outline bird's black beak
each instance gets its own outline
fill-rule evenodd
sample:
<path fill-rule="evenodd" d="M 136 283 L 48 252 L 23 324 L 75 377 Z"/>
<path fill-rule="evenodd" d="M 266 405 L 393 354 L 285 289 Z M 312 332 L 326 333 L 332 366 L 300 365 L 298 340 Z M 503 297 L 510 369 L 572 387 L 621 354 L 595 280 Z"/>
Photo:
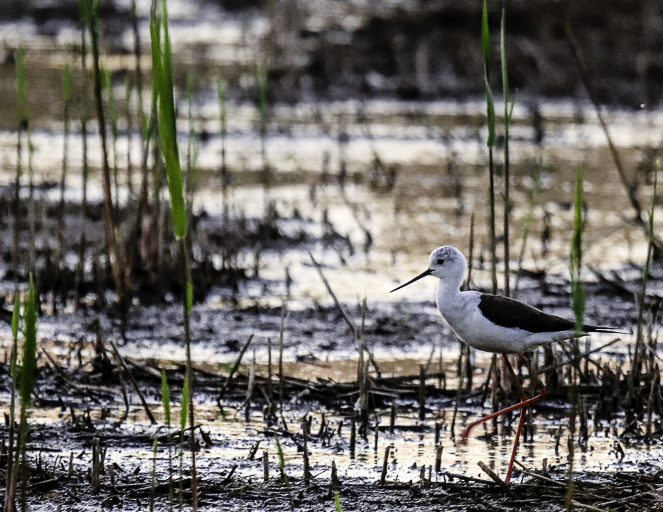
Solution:
<path fill-rule="evenodd" d="M 399 286 L 396 288 L 390 291 L 390 293 L 391 293 L 411 284 L 418 280 L 419 280 L 427 276 L 432 274 L 433 270 L 431 269 L 427 269 L 427 270 L 423 272 L 411 280 L 404 284 Z"/>

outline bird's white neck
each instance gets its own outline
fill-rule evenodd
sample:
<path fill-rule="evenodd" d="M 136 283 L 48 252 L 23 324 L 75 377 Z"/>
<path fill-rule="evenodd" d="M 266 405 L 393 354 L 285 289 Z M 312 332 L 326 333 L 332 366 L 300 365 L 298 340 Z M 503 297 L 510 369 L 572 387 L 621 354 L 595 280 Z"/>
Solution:
<path fill-rule="evenodd" d="M 440 279 L 438 285 L 436 297 L 436 301 L 438 306 L 448 304 L 451 302 L 457 301 L 461 294 L 460 289 L 460 283 L 453 281 Z"/>

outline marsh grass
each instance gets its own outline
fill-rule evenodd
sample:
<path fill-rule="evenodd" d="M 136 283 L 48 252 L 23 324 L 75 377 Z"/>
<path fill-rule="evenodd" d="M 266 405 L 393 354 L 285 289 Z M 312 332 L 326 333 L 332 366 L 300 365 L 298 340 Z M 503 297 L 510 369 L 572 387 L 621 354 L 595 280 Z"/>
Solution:
<path fill-rule="evenodd" d="M 119 196 L 118 157 L 117 144 L 119 136 L 118 121 L 118 115 L 113 88 L 112 77 L 111 72 L 106 69 L 102 70 L 103 76 L 104 88 L 106 93 L 111 129 L 111 146 L 113 158 L 113 181 L 115 201 L 114 208 L 116 222 L 119 217 L 119 211 L 120 205 Z"/>
<path fill-rule="evenodd" d="M 56 259 L 56 265 L 59 270 L 65 252 L 64 241 L 64 218 L 65 196 L 66 181 L 68 166 L 68 154 L 70 126 L 70 108 L 72 84 L 72 78 L 70 65 L 66 64 L 64 69 L 62 91 L 64 109 L 63 110 L 64 122 L 62 170 L 60 184 L 60 196 L 58 212 L 57 246 Z"/>
<path fill-rule="evenodd" d="M 505 34 L 505 9 L 503 6 L 501 19 L 500 42 L 500 52 L 503 90 L 504 114 L 504 167 L 503 171 L 504 175 L 504 193 L 503 197 L 504 205 L 504 293 L 508 298 L 511 294 L 510 281 L 510 239 L 509 235 L 510 213 L 511 208 L 509 187 L 510 183 L 509 154 L 509 128 L 513 111 L 514 103 L 511 99 L 509 89 Z"/>
<path fill-rule="evenodd" d="M 605 137 L 620 180 L 635 214 L 634 221 L 649 238 L 648 227 L 643 217 L 643 210 L 638 192 L 639 188 L 638 183 L 630 177 L 622 161 L 621 155 L 610 134 L 607 122 L 605 121 L 598 95 L 592 85 L 589 72 L 582 54 L 580 45 L 576 39 L 566 14 L 566 10 L 562 2 L 555 2 L 557 7 L 562 27 L 580 78 L 594 107 L 597 118 Z M 654 241 L 655 254 L 659 256 L 663 255 L 663 242 L 655 236 Z"/>
<path fill-rule="evenodd" d="M 174 496 L 173 483 L 172 475 L 173 477 L 172 456 L 171 435 L 170 431 L 171 427 L 171 409 L 170 392 L 165 371 L 162 368 L 161 375 L 161 390 L 162 402 L 164 413 L 164 418 L 166 425 L 166 431 L 168 451 L 168 476 L 169 498 L 170 505 L 172 509 L 172 506 Z"/>
<path fill-rule="evenodd" d="M 190 385 L 188 375 L 185 379 L 182 391 L 180 415 L 180 442 L 179 451 L 180 449 L 179 458 L 179 503 L 180 509 L 182 509 L 183 503 L 183 476 L 184 436 L 188 417 L 189 399 L 189 387 Z M 193 440 L 193 424 L 191 424 L 191 429 L 190 436 Z"/>
<path fill-rule="evenodd" d="M 523 226 L 520 251 L 518 257 L 518 270 L 516 274 L 516 279 L 514 287 L 514 297 L 517 297 L 519 286 L 520 277 L 522 272 L 522 266 L 532 225 L 534 218 L 534 211 L 539 199 L 541 188 L 541 165 L 538 165 L 533 174 L 533 184 L 529 199 L 529 204 L 527 213 L 523 221 Z"/>
<path fill-rule="evenodd" d="M 15 502 L 18 474 L 20 469 L 21 475 L 21 510 L 25 511 L 27 507 L 27 483 L 28 473 L 26 463 L 26 453 L 25 446 L 27 441 L 28 425 L 28 410 L 32 401 L 32 393 L 34 389 L 37 364 L 37 305 L 36 292 L 32 275 L 30 275 L 28 294 L 24 306 L 24 341 L 22 349 L 22 357 L 20 369 L 16 372 L 19 384 L 20 421 L 19 419 L 18 441 L 12 473 L 12 479 L 11 490 L 9 494 L 7 511 L 15 510 Z M 14 330 L 14 321 L 11 329 Z M 20 467 L 18 462 L 20 455 Z"/>
<path fill-rule="evenodd" d="M 191 486 L 193 511 L 197 510 L 197 483 L 195 451 L 195 438 L 193 430 L 195 424 L 193 399 L 194 387 L 191 358 L 191 348 L 189 315 L 193 301 L 193 293 L 186 240 L 187 234 L 187 217 L 183 184 L 183 177 L 178 148 L 172 69 L 171 47 L 168 28 L 168 15 L 166 1 L 162 0 L 160 13 L 158 7 L 158 0 L 153 0 L 150 19 L 150 29 L 152 48 L 153 80 L 153 89 L 156 93 L 159 130 L 161 141 L 161 147 L 165 160 L 170 199 L 171 214 L 174 233 L 179 245 L 181 272 L 182 298 L 184 322 L 184 334 L 186 350 L 186 376 L 185 385 L 187 390 L 186 405 L 182 404 L 182 411 L 188 410 L 191 431 L 190 435 L 191 455 Z"/>
<path fill-rule="evenodd" d="M 227 89 L 226 82 L 219 78 L 217 80 L 217 91 L 219 106 L 220 129 L 221 145 L 221 174 L 222 186 L 225 196 L 225 191 L 228 184 L 228 178 L 226 162 L 226 148 L 227 126 Z M 224 200 L 224 211 L 226 208 Z"/>
<path fill-rule="evenodd" d="M 24 60 L 25 60 L 25 52 L 22 46 L 19 46 L 16 52 L 16 74 L 18 123 L 17 142 L 17 159 L 14 186 L 14 193 L 12 201 L 13 223 L 13 244 L 12 267 L 14 278 L 15 288 L 18 292 L 19 278 L 20 244 L 20 237 L 21 233 L 19 220 L 20 212 L 20 190 L 22 174 L 22 161 L 23 131 L 27 130 L 28 126 L 27 107 L 27 91 Z"/>
<path fill-rule="evenodd" d="M 153 443 L 153 451 L 152 455 L 153 460 L 151 476 L 151 482 L 150 505 L 149 510 L 152 512 L 154 509 L 155 489 L 156 483 L 156 460 L 158 452 L 158 439 L 159 438 L 155 437 Z"/>
<path fill-rule="evenodd" d="M 583 216 L 583 203 L 584 199 L 582 169 L 578 169 L 576 176 L 574 199 L 574 212 L 573 233 L 571 241 L 569 267 L 571 282 L 571 287 L 572 307 L 575 317 L 575 328 L 577 333 L 582 332 L 584 318 L 586 299 L 585 287 L 582 281 L 582 267 L 583 251 L 582 244 L 584 227 Z M 578 341 L 576 337 L 572 343 L 574 347 L 574 356 L 578 356 Z"/>
<path fill-rule="evenodd" d="M 20 314 L 20 298 L 18 292 L 15 292 L 14 299 L 11 323 L 12 339 L 12 348 L 10 358 L 11 391 L 10 400 L 7 457 L 5 491 L 4 510 L 8 511 L 15 510 L 15 494 L 12 487 L 13 483 L 13 474 L 18 468 L 17 462 L 18 456 L 14 457 L 15 431 L 16 385 L 17 387 L 17 366 L 18 338 Z"/>
<path fill-rule="evenodd" d="M 124 263 L 117 237 L 115 221 L 111 180 L 111 171 L 108 159 L 108 146 L 106 124 L 102 98 L 102 73 L 100 65 L 98 0 L 82 0 L 86 5 L 84 12 L 85 21 L 89 32 L 93 59 L 94 94 L 99 132 L 102 150 L 102 166 L 104 206 L 104 221 L 107 246 L 112 269 L 122 322 L 122 331 L 126 330 L 126 316 L 129 305 L 125 275 Z"/>
<path fill-rule="evenodd" d="M 342 505 L 340 501 L 340 497 L 339 492 L 334 492 L 334 503 L 336 512 L 342 512 Z"/>
<path fill-rule="evenodd" d="M 278 436 L 275 436 L 275 441 L 277 448 L 277 452 L 278 456 L 281 479 L 283 483 L 288 483 L 288 477 L 285 471 L 285 462 L 284 453 Z"/>
<path fill-rule="evenodd" d="M 261 142 L 262 168 L 262 181 L 265 187 L 269 187 L 271 183 L 271 168 L 267 154 L 267 129 L 269 121 L 269 103 L 268 98 L 269 84 L 268 67 L 263 63 L 256 64 L 256 84 L 258 96 L 257 98 L 259 114 L 259 130 Z"/>
<path fill-rule="evenodd" d="M 127 126 L 126 130 L 127 136 L 126 171 L 126 178 L 127 196 L 128 198 L 127 205 L 132 202 L 134 198 L 133 179 L 132 142 L 134 130 L 134 124 L 132 108 L 132 104 L 134 87 L 129 74 L 125 75 L 125 90 L 126 122 Z"/>
<path fill-rule="evenodd" d="M 484 69 L 484 78 L 486 93 L 487 115 L 488 138 L 486 143 L 489 151 L 489 198 L 490 220 L 490 234 L 491 268 L 492 293 L 497 294 L 497 278 L 496 231 L 495 208 L 495 194 L 494 171 L 493 151 L 495 140 L 495 111 L 492 91 L 489 83 L 490 71 L 490 35 L 488 21 L 487 5 L 486 0 L 484 0 L 482 15 L 481 40 L 482 44 Z"/>
<path fill-rule="evenodd" d="M 75 285 L 75 293 L 76 299 L 73 303 L 78 304 L 80 289 L 84 280 L 84 274 L 87 238 L 86 234 L 87 224 L 87 200 L 88 178 L 88 132 L 87 128 L 88 116 L 88 103 L 89 75 L 87 65 L 87 55 L 88 51 L 86 35 L 89 15 L 88 10 L 88 0 L 77 0 L 81 34 L 81 63 L 82 83 L 83 93 L 80 100 L 81 116 L 82 164 L 82 191 L 80 211 L 81 215 L 80 221 L 81 225 L 78 250 L 78 261 L 76 270 Z"/>
<path fill-rule="evenodd" d="M 583 203 L 584 199 L 582 169 L 578 168 L 576 176 L 574 199 L 574 215 L 573 232 L 570 249 L 569 270 L 570 276 L 572 307 L 575 317 L 575 333 L 582 333 L 586 301 L 585 287 L 582 281 L 582 263 L 583 253 L 582 244 L 584 227 L 583 216 Z M 580 350 L 578 338 L 574 337 L 571 341 L 573 360 L 571 367 L 571 375 L 568 389 L 569 401 L 571 405 L 571 412 L 569 418 L 568 449 L 568 470 L 566 498 L 565 502 L 567 510 L 572 510 L 574 506 L 574 488 L 573 475 L 575 448 L 575 426 L 579 400 L 578 388 L 580 371 Z"/>
<path fill-rule="evenodd" d="M 194 195 L 199 183 L 200 176 L 200 172 L 198 168 L 198 157 L 200 148 L 200 144 L 196 134 L 194 109 L 195 101 L 195 83 L 193 75 L 189 74 L 187 77 L 187 92 L 188 122 L 189 126 L 187 146 L 186 165 L 186 179 L 185 183 L 186 197 L 186 208 L 189 215 L 192 211 Z"/>
<path fill-rule="evenodd" d="M 656 202 L 659 167 L 660 163 L 658 159 L 655 165 L 651 207 L 648 216 L 648 230 L 647 235 L 648 241 L 646 261 L 642 271 L 642 280 L 641 289 L 638 298 L 638 313 L 636 331 L 636 342 L 634 352 L 632 370 L 632 378 L 634 383 L 639 381 L 644 357 L 644 343 L 643 324 L 645 305 L 645 301 L 649 276 L 651 263 L 654 252 L 656 240 L 654 229 L 654 214 Z"/>

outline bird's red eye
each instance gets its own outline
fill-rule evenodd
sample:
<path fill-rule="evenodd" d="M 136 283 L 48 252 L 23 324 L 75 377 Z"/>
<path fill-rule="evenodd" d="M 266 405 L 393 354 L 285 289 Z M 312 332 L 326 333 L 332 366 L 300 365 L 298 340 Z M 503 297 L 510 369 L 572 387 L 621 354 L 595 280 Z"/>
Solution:
<path fill-rule="evenodd" d="M 441 265 L 444 264 L 444 259 L 437 259 L 437 264 Z"/>

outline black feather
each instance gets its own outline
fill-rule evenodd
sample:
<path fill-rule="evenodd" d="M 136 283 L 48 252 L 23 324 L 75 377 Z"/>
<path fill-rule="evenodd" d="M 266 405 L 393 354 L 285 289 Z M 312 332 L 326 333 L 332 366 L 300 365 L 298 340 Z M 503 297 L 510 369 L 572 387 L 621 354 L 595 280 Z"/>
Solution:
<path fill-rule="evenodd" d="M 485 318 L 498 325 L 509 328 L 519 328 L 532 333 L 568 331 L 575 329 L 575 322 L 558 316 L 549 314 L 517 300 L 505 297 L 487 294 L 481 294 L 480 301 L 478 307 Z M 607 327 L 584 324 L 582 328 L 583 332 L 620 333 L 620 331 Z"/>

